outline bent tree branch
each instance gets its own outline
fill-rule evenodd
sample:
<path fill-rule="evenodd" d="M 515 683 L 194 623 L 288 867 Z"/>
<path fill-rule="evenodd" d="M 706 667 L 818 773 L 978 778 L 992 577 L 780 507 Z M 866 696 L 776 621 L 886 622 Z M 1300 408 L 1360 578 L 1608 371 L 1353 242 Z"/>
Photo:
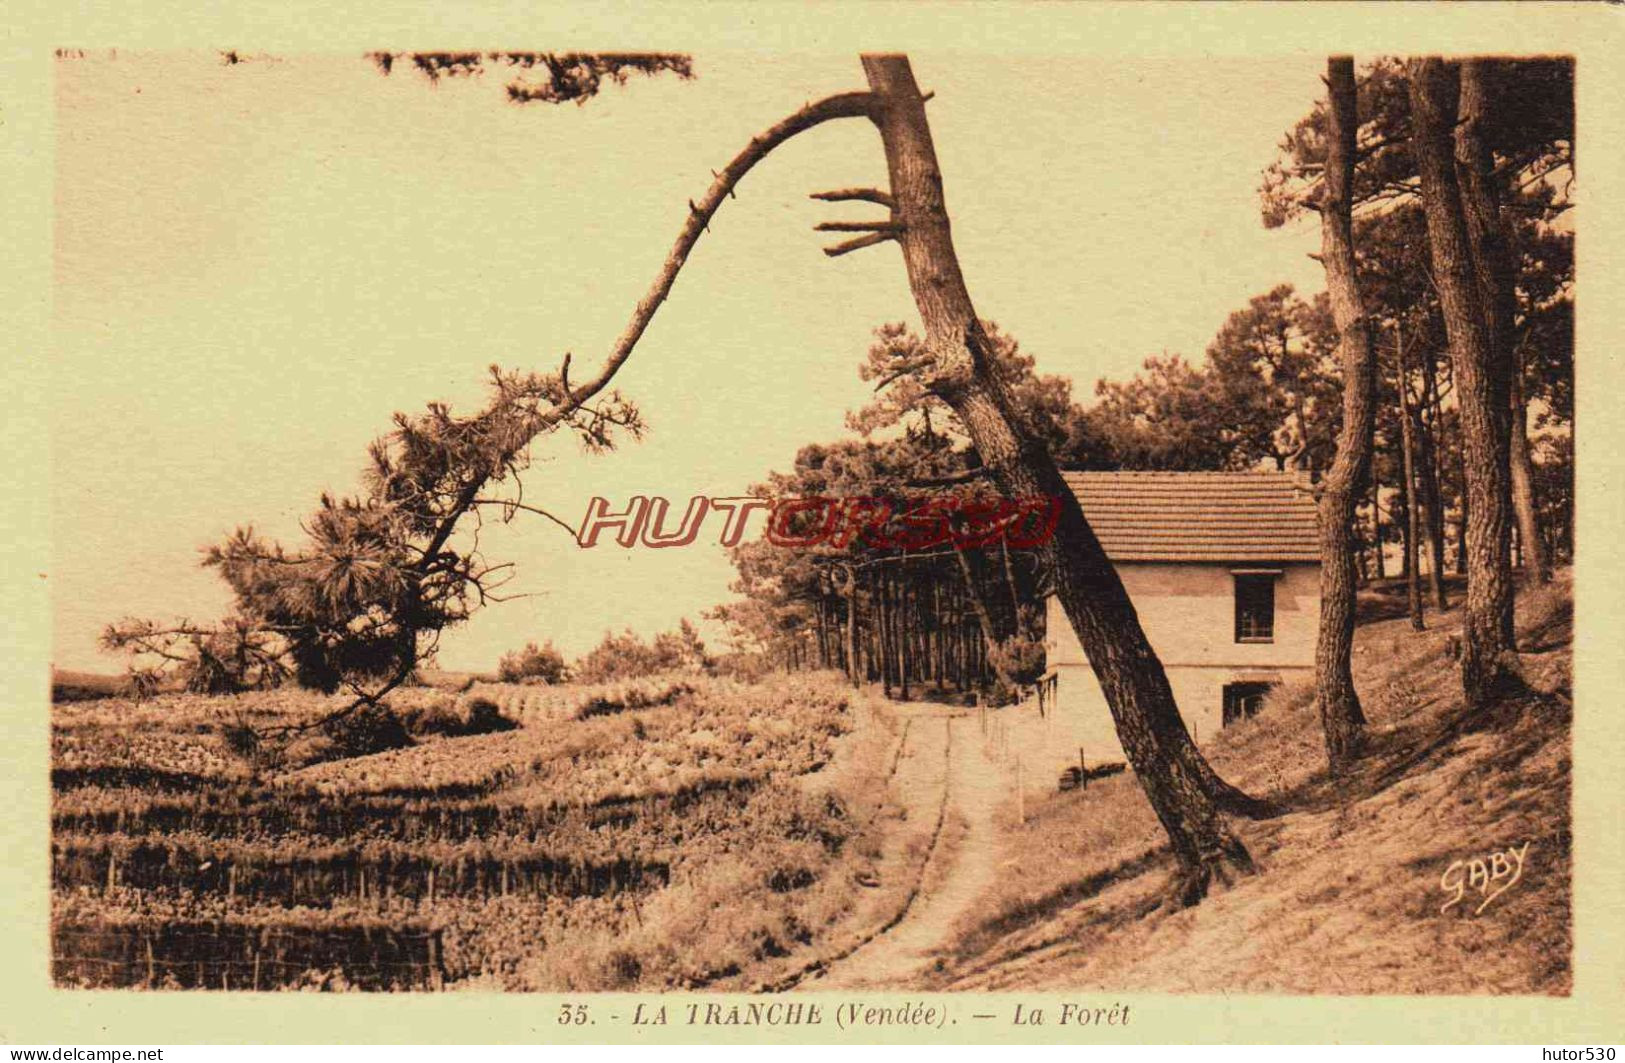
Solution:
<path fill-rule="evenodd" d="M 718 173 L 702 199 L 689 202 L 689 217 L 651 286 L 634 311 L 633 316 L 617 340 L 600 373 L 574 394 L 584 400 L 606 386 L 630 355 L 658 309 L 669 294 L 675 279 L 714 214 L 742 179 L 772 150 L 800 133 L 834 119 L 868 116 L 872 98 L 867 92 L 852 92 L 829 97 L 806 105 L 757 136 Z"/>
<path fill-rule="evenodd" d="M 417 575 L 419 579 L 455 532 L 459 520 L 474 507 L 487 503 L 479 495 L 508 461 L 525 449 L 535 438 L 559 426 L 607 388 L 638 343 L 671 290 L 677 276 L 723 201 L 732 196 L 737 185 L 769 152 L 796 135 L 833 119 L 867 116 L 872 96 L 865 92 L 851 92 L 811 102 L 756 136 L 720 171 L 699 201 L 690 201 L 688 215 L 673 246 L 597 374 L 580 385 L 570 384 L 568 356 L 557 375 L 555 402 L 550 408 L 529 410 L 510 429 L 500 463 L 471 475 L 444 515 L 424 552 Z M 314 721 L 299 725 L 299 730 L 320 726 L 379 700 L 406 680 L 417 665 L 417 653 L 403 653 L 399 669 L 377 690 L 359 693 L 351 703 Z M 530 509 L 504 502 L 499 505 Z"/>

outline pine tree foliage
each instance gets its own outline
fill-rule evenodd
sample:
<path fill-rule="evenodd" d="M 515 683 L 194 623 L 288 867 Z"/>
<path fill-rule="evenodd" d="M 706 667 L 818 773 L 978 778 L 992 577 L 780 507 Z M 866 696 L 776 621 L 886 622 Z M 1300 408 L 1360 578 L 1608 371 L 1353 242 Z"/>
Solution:
<path fill-rule="evenodd" d="M 224 691 L 270 686 L 289 678 L 322 691 L 349 690 L 361 701 L 373 701 L 406 680 L 436 650 L 441 632 L 464 622 L 482 605 L 504 600 L 501 590 L 511 577 L 512 564 L 489 562 L 479 545 L 486 512 L 506 522 L 522 512 L 552 516 L 524 501 L 524 479 L 534 438 L 563 428 L 575 435 L 589 452 L 608 450 L 622 436 L 639 439 L 646 428 L 634 404 L 613 390 L 588 405 L 569 394 L 566 368 L 552 375 L 490 369 L 490 402 L 476 414 L 458 415 L 443 403 L 431 403 L 422 415 L 397 414 L 393 431 L 371 444 L 359 494 L 342 497 L 325 494 L 304 525 L 304 543 L 291 549 L 244 526 L 204 552 L 204 565 L 216 570 L 233 592 L 236 610 L 229 619 L 209 627 L 127 619 L 106 629 L 103 646 L 131 653 L 141 671 L 176 671 L 193 688 Z"/>
<path fill-rule="evenodd" d="M 244 525 L 204 552 L 204 565 L 217 571 L 233 592 L 235 611 L 214 626 L 126 618 L 103 631 L 102 645 L 129 654 L 138 689 L 153 689 L 173 672 L 191 689 L 231 691 L 275 686 L 289 678 L 324 691 L 349 690 L 356 698 L 340 715 L 377 702 L 434 655 L 441 632 L 466 621 L 480 606 L 503 600 L 501 588 L 511 578 L 512 564 L 490 562 L 479 548 L 486 512 L 505 522 L 524 511 L 564 524 L 523 497 L 532 441 L 562 428 L 576 436 L 588 452 L 606 451 L 622 437 L 639 438 L 645 427 L 634 404 L 606 385 L 614 370 L 572 389 L 568 353 L 556 373 L 490 369 L 489 403 L 470 415 L 434 401 L 419 415 L 396 414 L 393 430 L 370 445 L 360 491 L 352 496 L 322 495 L 318 509 L 303 523 L 304 542 L 294 548 L 269 540 Z M 511 72 L 507 94 L 513 102 L 584 103 L 609 83 L 625 84 L 633 74 L 693 77 L 692 60 L 678 53 L 374 51 L 366 55 L 385 77 L 404 61 L 430 81 L 479 77 L 491 66 Z"/>
<path fill-rule="evenodd" d="M 669 72 L 684 80 L 694 77 L 691 57 L 676 53 L 558 53 L 530 51 L 451 52 L 447 51 L 403 52 L 375 51 L 367 54 L 383 75 L 390 75 L 398 63 L 407 63 L 434 84 L 445 78 L 470 78 L 482 76 L 490 67 L 505 68 L 513 75 L 505 87 L 509 99 L 517 103 L 542 102 L 555 104 L 573 101 L 579 105 L 598 94 L 606 81 L 623 86 L 634 73 L 651 76 Z"/>

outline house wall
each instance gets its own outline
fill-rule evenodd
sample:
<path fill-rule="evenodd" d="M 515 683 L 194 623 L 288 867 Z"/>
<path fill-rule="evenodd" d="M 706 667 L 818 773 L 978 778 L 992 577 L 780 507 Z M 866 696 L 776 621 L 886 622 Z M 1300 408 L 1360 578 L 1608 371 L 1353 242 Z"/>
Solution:
<path fill-rule="evenodd" d="M 1285 679 L 1312 673 L 1319 614 L 1319 565 L 1314 563 L 1225 564 L 1125 562 L 1116 567 L 1152 645 L 1162 661 L 1182 715 L 1198 742 L 1208 739 L 1222 728 L 1222 689 L 1228 683 L 1265 677 Z M 1047 661 L 1057 676 L 1051 728 L 1061 765 L 1075 764 L 1079 746 L 1090 764 L 1124 759 L 1110 714 L 1095 676 L 1057 597 L 1051 596 L 1047 604 Z M 1274 639 L 1270 644 L 1234 642 L 1234 568 L 1275 568 L 1283 571 L 1276 581 Z"/>

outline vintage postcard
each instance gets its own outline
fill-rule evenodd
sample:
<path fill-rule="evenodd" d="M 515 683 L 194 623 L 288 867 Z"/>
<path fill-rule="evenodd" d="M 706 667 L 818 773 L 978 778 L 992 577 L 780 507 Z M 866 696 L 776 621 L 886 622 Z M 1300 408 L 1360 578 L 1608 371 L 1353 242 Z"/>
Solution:
<path fill-rule="evenodd" d="M 14 221 L 22 269 L 15 488 L 7 896 L 19 935 L 0 1035 L 12 1043 L 255 1041 L 1620 1041 L 1618 458 L 1621 17 L 1617 7 L 1082 6 L 637 7 L 394 26 L 328 12 L 326 22 L 63 18 L 16 59 L 0 137 L 44 215 Z"/>

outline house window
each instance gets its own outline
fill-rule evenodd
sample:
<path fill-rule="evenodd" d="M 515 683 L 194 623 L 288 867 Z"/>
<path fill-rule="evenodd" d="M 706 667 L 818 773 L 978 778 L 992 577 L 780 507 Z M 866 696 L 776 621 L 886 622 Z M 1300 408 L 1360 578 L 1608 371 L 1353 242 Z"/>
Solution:
<path fill-rule="evenodd" d="M 1271 575 L 1248 574 L 1235 576 L 1235 642 L 1269 643 L 1273 641 L 1275 577 Z"/>
<path fill-rule="evenodd" d="M 1223 705 L 1222 724 L 1227 727 L 1237 721 L 1255 715 L 1259 711 L 1272 684 L 1261 682 L 1229 683 L 1223 687 Z"/>

